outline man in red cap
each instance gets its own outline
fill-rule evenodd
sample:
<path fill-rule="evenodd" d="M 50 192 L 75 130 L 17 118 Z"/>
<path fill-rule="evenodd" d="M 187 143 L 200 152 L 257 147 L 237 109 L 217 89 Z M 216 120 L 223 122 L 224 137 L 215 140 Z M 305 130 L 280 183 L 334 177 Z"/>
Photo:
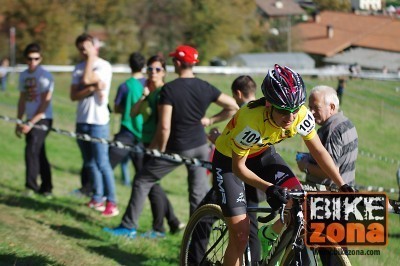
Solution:
<path fill-rule="evenodd" d="M 165 84 L 160 93 L 160 98 L 158 103 L 159 113 L 157 132 L 149 148 L 165 152 L 176 153 L 186 157 L 207 160 L 209 151 L 206 134 L 204 128 L 218 122 L 231 118 L 239 108 L 233 98 L 223 93 L 207 82 L 195 77 L 193 67 L 198 61 L 198 51 L 191 46 L 180 45 L 170 55 L 173 59 L 175 70 L 179 77 L 171 82 Z M 105 230 L 114 235 L 126 236 L 131 238 L 135 237 L 139 218 L 146 198 L 153 184 L 162 178 L 182 164 L 153 157 L 135 177 L 129 204 L 119 227 Z M 209 179 L 204 168 L 193 166 L 186 166 L 188 174 L 190 214 L 192 214 L 210 188 Z M 222 107 L 221 111 L 210 117 L 205 116 L 208 106 L 213 102 Z"/>
<path fill-rule="evenodd" d="M 174 59 L 188 63 L 193 65 L 199 62 L 198 57 L 198 51 L 194 48 L 190 46 L 182 45 L 181 45 L 177 47 L 175 51 L 170 53 L 169 56 L 173 57 Z"/>

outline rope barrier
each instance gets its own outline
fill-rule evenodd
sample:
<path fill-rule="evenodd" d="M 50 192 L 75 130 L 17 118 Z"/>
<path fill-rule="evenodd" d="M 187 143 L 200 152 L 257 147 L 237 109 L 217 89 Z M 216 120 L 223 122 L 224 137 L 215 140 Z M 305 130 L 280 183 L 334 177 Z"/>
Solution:
<path fill-rule="evenodd" d="M 91 137 L 90 135 L 86 134 L 82 134 L 61 129 L 57 128 L 50 128 L 50 130 L 59 134 L 73 138 L 85 141 L 94 142 L 105 144 L 114 147 L 127 150 L 138 153 L 143 153 L 150 156 L 178 163 L 182 163 L 186 165 L 193 166 L 202 167 L 212 171 L 212 162 L 202 160 L 195 158 L 191 158 L 185 157 L 175 153 L 163 153 L 155 149 L 148 149 L 141 147 L 137 145 L 133 145 L 125 144 L 119 141 L 113 141 L 102 138 Z M 366 186 L 356 185 L 355 188 L 359 190 L 368 191 L 373 191 L 393 193 L 399 193 L 399 188 L 388 188 L 373 186 Z M 0 119 L 5 121 L 14 123 L 19 124 L 26 124 L 25 122 L 19 119 L 11 118 L 7 116 L 0 115 Z M 385 161 L 395 163 L 395 160 L 386 158 L 381 156 L 376 156 L 372 154 L 363 152 L 362 154 L 366 154 L 373 158 L 385 158 Z M 49 130 L 47 126 L 43 125 L 34 125 L 33 127 L 45 131 Z M 296 150 L 283 147 L 278 149 L 278 150 L 295 153 L 298 151 Z M 400 165 L 400 160 L 396 162 Z"/>
<path fill-rule="evenodd" d="M 355 184 L 353 187 L 357 190 L 359 191 L 376 192 L 382 192 L 398 194 L 400 193 L 400 189 L 398 188 L 387 188 L 376 186 L 367 186 L 359 185 Z M 325 187 L 324 185 L 311 183 L 305 181 L 301 181 L 303 189 L 306 191 L 317 191 L 321 190 L 321 187 Z M 338 191 L 339 189 L 335 184 L 331 184 L 327 187 L 330 188 L 327 190 L 331 190 Z"/>
<path fill-rule="evenodd" d="M 33 125 L 34 128 L 46 131 L 49 130 L 57 133 L 63 135 L 85 141 L 94 142 L 105 144 L 114 147 L 127 150 L 138 153 L 143 153 L 150 156 L 178 163 L 182 163 L 186 165 L 193 166 L 202 167 L 207 169 L 212 170 L 212 163 L 208 161 L 201 160 L 196 158 L 188 158 L 175 153 L 163 153 L 155 149 L 147 149 L 134 144 L 134 145 L 125 144 L 119 141 L 113 141 L 102 138 L 91 137 L 90 135 L 86 134 L 82 134 L 61 129 L 56 128 L 52 128 L 48 129 L 48 127 L 44 125 Z M 0 119 L 10 122 L 18 124 L 26 124 L 25 122 L 19 119 L 11 118 L 6 116 L 0 115 Z"/>
<path fill-rule="evenodd" d="M 399 165 L 400 165 L 400 160 L 396 160 L 392 158 L 385 157 L 383 156 L 374 154 L 367 151 L 361 150 L 359 148 L 359 155 L 377 160 L 392 164 Z M 282 151 L 283 151 L 295 154 L 299 151 L 298 150 L 290 148 L 282 147 L 276 147 L 277 150 Z"/>

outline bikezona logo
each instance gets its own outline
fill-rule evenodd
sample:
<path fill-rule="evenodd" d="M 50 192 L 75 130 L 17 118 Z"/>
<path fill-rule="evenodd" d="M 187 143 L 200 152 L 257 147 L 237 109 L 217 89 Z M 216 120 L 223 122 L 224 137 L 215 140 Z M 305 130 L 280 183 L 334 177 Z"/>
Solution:
<path fill-rule="evenodd" d="M 388 244 L 387 217 L 387 207 L 388 201 L 385 193 L 354 193 L 308 192 L 306 200 L 306 220 L 308 232 L 305 236 L 306 245 L 312 247 L 328 247 L 337 245 L 344 246 L 384 246 Z"/>

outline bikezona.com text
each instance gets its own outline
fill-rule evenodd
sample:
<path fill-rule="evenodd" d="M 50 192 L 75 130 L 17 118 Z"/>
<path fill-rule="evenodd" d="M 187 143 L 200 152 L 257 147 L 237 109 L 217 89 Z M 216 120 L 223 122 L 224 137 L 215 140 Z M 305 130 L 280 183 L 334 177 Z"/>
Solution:
<path fill-rule="evenodd" d="M 381 252 L 380 250 L 362 250 L 344 249 L 332 249 L 328 252 L 332 255 L 343 255 L 352 256 L 356 255 L 367 256 L 379 256 Z M 317 249 L 316 248 L 315 253 L 318 254 L 319 250 Z"/>

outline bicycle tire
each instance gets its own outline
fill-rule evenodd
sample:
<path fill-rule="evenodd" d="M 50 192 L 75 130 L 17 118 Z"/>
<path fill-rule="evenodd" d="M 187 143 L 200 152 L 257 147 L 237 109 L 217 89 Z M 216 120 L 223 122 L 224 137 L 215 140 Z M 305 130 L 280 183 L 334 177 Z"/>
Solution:
<path fill-rule="evenodd" d="M 332 250 L 331 251 L 331 257 L 332 255 L 331 261 L 333 261 L 332 265 L 343 266 L 351 266 L 351 264 L 348 258 L 344 253 L 343 249 L 339 246 L 335 247 L 330 247 L 326 249 Z M 291 246 L 292 245 L 288 246 L 283 257 L 282 258 L 280 265 L 283 266 L 288 266 L 295 265 L 294 262 L 295 252 Z M 313 265 L 315 264 L 310 264 Z"/>
<path fill-rule="evenodd" d="M 180 265 L 184 266 L 193 265 L 222 265 L 225 251 L 228 244 L 229 236 L 226 224 L 220 206 L 213 204 L 206 204 L 197 209 L 191 217 L 187 225 L 183 235 L 180 252 Z M 194 242 L 197 246 L 192 246 Z"/>

